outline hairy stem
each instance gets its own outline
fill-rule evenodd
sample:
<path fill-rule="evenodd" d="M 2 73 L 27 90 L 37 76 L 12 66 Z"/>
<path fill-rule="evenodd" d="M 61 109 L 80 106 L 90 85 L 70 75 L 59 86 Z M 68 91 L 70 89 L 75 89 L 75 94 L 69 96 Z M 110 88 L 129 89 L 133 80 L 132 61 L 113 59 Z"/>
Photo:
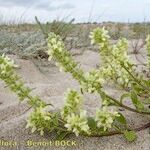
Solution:
<path fill-rule="evenodd" d="M 117 100 L 110 96 L 105 93 L 105 95 L 106 97 L 114 102 L 119 106 L 126 109 L 127 110 L 137 113 L 141 114 L 150 115 L 150 112 L 146 112 L 140 111 L 137 110 L 127 106 L 123 104 Z M 103 91 L 99 91 L 100 96 L 101 94 L 101 92 Z"/>
<path fill-rule="evenodd" d="M 125 64 L 120 63 L 121 65 L 128 73 L 134 80 L 136 83 L 137 83 L 146 90 L 147 90 L 148 94 L 150 90 L 150 88 L 145 87 L 141 82 L 142 81 L 140 81 L 136 78 L 134 76 L 124 65 Z"/>
<path fill-rule="evenodd" d="M 90 135 L 86 135 L 86 136 L 93 137 L 98 137 L 107 136 L 111 136 L 119 134 L 123 134 L 123 132 L 119 131 L 111 131 L 113 132 L 101 133 L 103 134 L 94 133 Z M 128 130 L 130 131 L 140 131 L 145 129 L 150 128 L 150 122 L 148 123 L 136 128 L 132 128 Z"/>

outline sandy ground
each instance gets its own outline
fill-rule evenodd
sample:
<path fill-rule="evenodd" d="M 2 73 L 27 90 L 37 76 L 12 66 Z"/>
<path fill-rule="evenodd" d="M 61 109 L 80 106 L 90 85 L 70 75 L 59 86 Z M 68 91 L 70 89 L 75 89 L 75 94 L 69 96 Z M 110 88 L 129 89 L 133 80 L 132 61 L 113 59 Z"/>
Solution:
<path fill-rule="evenodd" d="M 51 141 L 54 139 L 54 135 L 47 135 L 43 137 L 37 134 L 31 134 L 30 130 L 25 128 L 26 124 L 26 119 L 31 111 L 25 112 L 29 106 L 25 102 L 21 103 L 18 103 L 18 98 L 5 87 L 4 83 L 0 81 L 0 144 L 0 150 L 34 150 L 62 150 L 66 149 L 79 150 L 150 150 L 150 130 L 148 129 L 138 132 L 138 138 L 135 142 L 131 143 L 127 142 L 121 135 L 116 135 L 116 136 L 95 138 L 79 137 L 71 136 L 66 139 L 72 142 L 76 142 L 76 145 L 63 147 L 64 146 L 51 145 L 53 146 L 27 146 L 27 142 L 28 140 L 36 142 L 37 141 L 41 142 L 44 141 Z M 16 70 L 23 78 L 27 86 L 33 88 L 33 93 L 37 94 L 47 102 L 51 102 L 55 105 L 55 109 L 60 109 L 63 105 L 64 101 L 63 99 L 63 95 L 67 88 L 71 88 L 78 89 L 79 87 L 76 81 L 75 82 L 69 74 L 60 73 L 56 67 L 51 63 L 39 63 L 36 61 L 20 59 L 16 56 L 10 55 L 21 68 Z M 99 58 L 98 53 L 90 51 L 86 51 L 81 55 L 76 55 L 75 58 L 82 64 L 82 68 L 87 71 L 99 64 Z M 89 95 L 85 95 L 85 107 L 90 115 L 93 115 L 95 110 L 99 104 L 99 97 L 96 95 L 93 96 Z M 127 115 L 128 120 L 133 126 L 135 125 L 139 126 L 144 123 L 149 122 L 150 118 L 128 112 L 123 112 Z M 119 97 L 119 96 L 122 91 L 118 91 L 118 90 L 111 87 L 107 87 L 109 94 L 115 97 Z M 2 146 L 2 140 L 9 141 L 16 141 L 18 146 Z M 138 56 L 141 61 L 144 61 L 141 56 Z M 135 56 L 130 56 L 135 60 Z"/>

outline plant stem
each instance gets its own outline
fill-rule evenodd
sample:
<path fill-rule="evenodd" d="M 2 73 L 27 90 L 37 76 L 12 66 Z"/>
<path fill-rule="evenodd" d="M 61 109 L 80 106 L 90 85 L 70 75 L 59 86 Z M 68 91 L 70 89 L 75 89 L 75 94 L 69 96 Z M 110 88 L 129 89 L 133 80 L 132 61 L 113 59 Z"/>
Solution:
<path fill-rule="evenodd" d="M 94 133 L 90 135 L 85 134 L 87 135 L 84 136 L 94 137 L 98 137 L 107 136 L 111 136 L 119 134 L 123 134 L 123 132 L 119 131 L 111 131 L 113 132 L 101 133 L 103 134 Z M 145 124 L 142 126 L 136 128 L 132 128 L 128 130 L 130 131 L 140 131 L 145 129 L 150 128 L 150 122 L 146 124 Z"/>
<path fill-rule="evenodd" d="M 124 65 L 125 64 L 120 63 L 121 65 L 128 73 L 134 80 L 135 81 L 141 86 L 149 92 L 150 91 L 149 87 L 148 89 L 140 82 L 142 81 L 140 81 L 136 78 L 134 76 Z"/>
<path fill-rule="evenodd" d="M 110 99 L 121 107 L 122 107 L 130 111 L 135 112 L 141 114 L 150 115 L 150 112 L 146 112 L 140 111 L 137 110 L 127 106 L 121 103 L 117 100 L 110 96 L 105 93 L 105 96 L 109 99 Z M 100 96 L 101 95 L 101 91 L 99 91 Z"/>

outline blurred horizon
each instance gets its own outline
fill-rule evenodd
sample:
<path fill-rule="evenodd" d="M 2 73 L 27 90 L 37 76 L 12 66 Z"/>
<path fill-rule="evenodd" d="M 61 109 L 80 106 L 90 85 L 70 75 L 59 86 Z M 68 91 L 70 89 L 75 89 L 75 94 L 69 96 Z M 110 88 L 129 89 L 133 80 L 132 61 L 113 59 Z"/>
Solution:
<path fill-rule="evenodd" d="M 150 10 L 149 12 L 150 4 L 150 0 L 110 0 L 106 2 L 105 0 L 88 0 L 90 1 L 82 0 L 83 1 L 75 0 L 77 1 L 69 0 L 29 0 L 31 1 L 25 0 L 22 1 L 18 0 L 0 0 L 0 23 L 14 22 L 21 23 L 35 23 L 35 16 L 37 16 L 41 22 L 46 23 L 44 22 L 51 21 L 57 19 L 65 21 L 75 18 L 75 23 L 80 23 L 95 22 L 99 23 L 106 22 L 119 22 L 123 23 L 150 22 Z"/>

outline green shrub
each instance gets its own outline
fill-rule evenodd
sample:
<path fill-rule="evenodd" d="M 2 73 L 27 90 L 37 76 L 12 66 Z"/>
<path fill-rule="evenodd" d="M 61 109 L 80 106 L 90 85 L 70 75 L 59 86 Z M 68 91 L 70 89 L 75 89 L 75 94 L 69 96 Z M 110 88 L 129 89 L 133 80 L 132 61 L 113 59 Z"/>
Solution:
<path fill-rule="evenodd" d="M 45 23 L 47 24 L 42 24 L 38 19 L 36 16 L 35 19 L 41 30 L 45 37 L 46 38 L 48 38 L 49 31 L 50 32 L 56 33 L 55 34 L 60 36 L 63 40 L 64 41 L 73 28 L 73 24 L 71 23 L 73 23 L 75 19 L 70 20 L 68 23 L 67 23 L 62 20 L 63 21 L 55 20 L 50 23 L 50 22 Z"/>

